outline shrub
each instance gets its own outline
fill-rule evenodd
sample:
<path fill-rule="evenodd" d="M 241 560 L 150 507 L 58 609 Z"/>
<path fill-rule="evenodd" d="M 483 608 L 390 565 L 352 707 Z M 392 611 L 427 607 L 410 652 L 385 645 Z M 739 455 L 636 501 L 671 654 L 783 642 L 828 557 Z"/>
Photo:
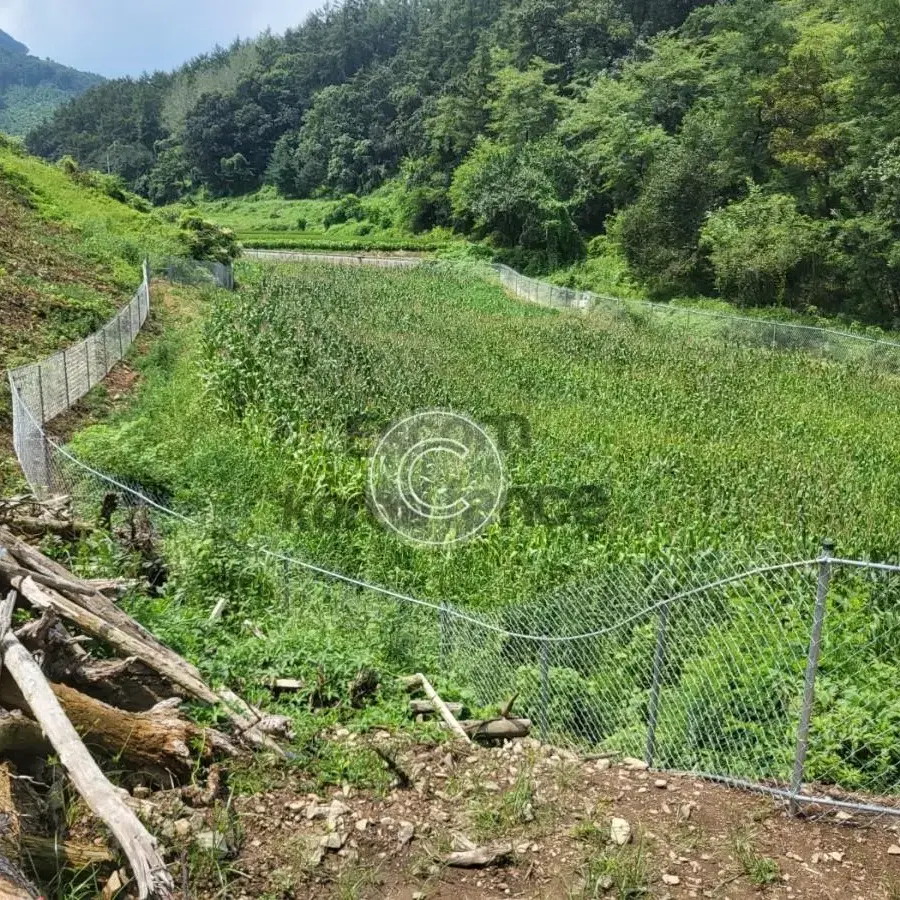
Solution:
<path fill-rule="evenodd" d="M 225 263 L 229 262 L 238 256 L 241 248 L 231 229 L 223 229 L 193 213 L 184 213 L 179 222 L 179 238 L 190 256 L 196 259 L 209 259 Z"/>

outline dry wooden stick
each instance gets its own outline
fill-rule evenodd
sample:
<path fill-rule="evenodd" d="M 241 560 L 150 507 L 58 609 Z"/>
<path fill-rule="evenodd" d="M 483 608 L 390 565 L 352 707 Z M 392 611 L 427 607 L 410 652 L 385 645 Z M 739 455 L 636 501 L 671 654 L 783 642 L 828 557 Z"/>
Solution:
<path fill-rule="evenodd" d="M 450 729 L 465 743 L 471 744 L 471 740 L 452 713 L 423 674 L 419 673 L 415 676 L 419 681 L 420 685 Z"/>
<path fill-rule="evenodd" d="M 123 802 L 87 750 L 64 712 L 36 662 L 13 634 L 7 633 L 0 644 L 0 653 L 10 674 L 14 679 L 76 788 L 89 807 L 108 827 L 126 854 L 136 878 L 140 898 L 172 898 L 174 889 L 174 882 L 157 847 L 156 841 L 128 806 Z"/>
<path fill-rule="evenodd" d="M 497 848 L 477 848 L 472 850 L 452 852 L 447 858 L 445 864 L 450 867 L 463 868 L 483 868 L 505 860 L 513 853 L 512 845 L 505 845 Z"/>
<path fill-rule="evenodd" d="M 409 704 L 409 710 L 412 715 L 429 715 L 437 713 L 438 711 L 434 704 L 429 700 L 411 700 Z M 448 710 L 457 718 L 462 714 L 464 708 L 462 703 L 457 703 L 449 702 L 445 704 Z"/>
<path fill-rule="evenodd" d="M 0 604 L 0 642 L 4 638 L 10 628 L 16 601 L 17 595 L 15 591 L 10 591 Z M 2 675 L 2 656 L 0 656 L 0 675 Z"/>

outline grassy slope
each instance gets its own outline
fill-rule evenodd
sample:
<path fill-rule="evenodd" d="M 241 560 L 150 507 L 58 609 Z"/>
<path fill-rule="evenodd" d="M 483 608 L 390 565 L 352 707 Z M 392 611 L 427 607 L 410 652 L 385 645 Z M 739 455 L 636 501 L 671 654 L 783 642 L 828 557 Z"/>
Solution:
<path fill-rule="evenodd" d="M 16 144 L 0 139 L 0 368 L 5 369 L 33 361 L 79 339 L 95 329 L 130 296 L 139 281 L 141 261 L 146 253 L 177 251 L 176 229 L 155 215 L 141 213 L 99 192 L 74 183 L 60 170 L 23 153 Z M 0 391 L 0 435 L 5 435 L 0 460 L 0 486 L 15 470 L 8 456 L 9 405 L 5 376 Z"/>

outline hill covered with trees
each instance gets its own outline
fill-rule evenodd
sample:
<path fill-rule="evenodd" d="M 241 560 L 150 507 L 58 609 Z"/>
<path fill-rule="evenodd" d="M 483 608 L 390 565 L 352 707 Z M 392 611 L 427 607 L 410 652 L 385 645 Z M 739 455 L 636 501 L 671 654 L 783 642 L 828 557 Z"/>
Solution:
<path fill-rule="evenodd" d="M 16 136 L 22 136 L 51 116 L 54 110 L 67 100 L 72 99 L 103 80 L 101 76 L 82 72 L 49 60 L 43 60 L 29 54 L 29 48 L 0 29 L 0 131 Z"/>
<path fill-rule="evenodd" d="M 889 325 L 900 319 L 900 3 L 896 0 L 850 4 L 834 0 L 347 0 L 278 37 L 268 34 L 194 60 L 177 72 L 103 83 L 64 107 L 27 137 L 30 150 L 53 160 L 70 153 L 84 165 L 112 169 L 156 204 L 175 202 L 200 189 L 213 196 L 242 195 L 269 183 L 287 198 L 362 196 L 390 182 L 397 188 L 396 219 L 414 232 L 442 225 L 490 242 L 511 262 L 540 271 L 614 255 L 655 297 L 713 293 L 745 306 L 783 303 L 797 309 L 836 312 Z"/>

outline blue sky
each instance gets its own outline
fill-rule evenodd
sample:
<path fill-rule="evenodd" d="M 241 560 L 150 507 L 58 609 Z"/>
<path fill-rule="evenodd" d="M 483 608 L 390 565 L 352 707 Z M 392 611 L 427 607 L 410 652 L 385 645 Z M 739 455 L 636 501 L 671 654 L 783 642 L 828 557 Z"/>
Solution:
<path fill-rule="evenodd" d="M 47 57 L 79 69 L 96 72 L 106 76 L 135 75 L 158 69 L 168 70 L 220 43 L 227 44 L 236 37 L 254 36 L 268 27 L 277 32 L 301 23 L 309 12 L 323 5 L 323 0 L 144 0 L 0 0 L 0 28 L 27 45 L 35 56 Z"/>

